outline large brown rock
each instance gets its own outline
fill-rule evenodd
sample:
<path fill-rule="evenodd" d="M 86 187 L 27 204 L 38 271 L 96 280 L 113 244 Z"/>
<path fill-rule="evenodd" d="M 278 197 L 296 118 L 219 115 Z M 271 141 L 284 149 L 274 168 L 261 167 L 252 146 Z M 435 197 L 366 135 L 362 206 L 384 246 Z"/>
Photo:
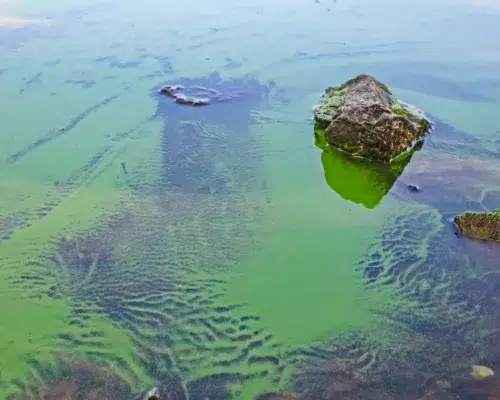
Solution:
<path fill-rule="evenodd" d="M 455 222 L 464 236 L 475 239 L 497 242 L 500 242 L 500 209 L 498 209 L 491 213 L 483 212 L 467 212 L 454 218 Z"/>
<path fill-rule="evenodd" d="M 326 142 L 331 146 L 355 155 L 375 161 L 389 162 L 411 148 L 415 143 L 429 132 L 431 125 L 421 111 L 395 98 L 386 86 L 371 76 L 362 74 L 339 86 L 328 88 L 322 97 L 322 102 L 314 108 L 317 135 L 324 135 Z"/>

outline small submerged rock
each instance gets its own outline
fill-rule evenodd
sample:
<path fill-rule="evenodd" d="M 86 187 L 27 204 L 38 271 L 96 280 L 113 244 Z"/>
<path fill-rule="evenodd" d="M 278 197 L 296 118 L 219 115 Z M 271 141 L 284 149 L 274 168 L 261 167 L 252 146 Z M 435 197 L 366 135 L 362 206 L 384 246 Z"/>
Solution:
<path fill-rule="evenodd" d="M 440 379 L 436 381 L 436 386 L 444 390 L 448 390 L 452 388 L 451 384 L 448 380 L 444 379 Z"/>
<path fill-rule="evenodd" d="M 175 97 L 175 99 L 176 103 L 188 105 L 199 106 L 208 105 L 209 103 L 209 99 L 205 98 L 199 98 L 188 96 L 182 95 L 184 94 L 180 94 Z"/>
<path fill-rule="evenodd" d="M 481 381 L 494 376 L 495 375 L 493 370 L 488 367 L 480 365 L 473 365 L 472 368 L 471 374 L 474 379 L 478 381 Z"/>
<path fill-rule="evenodd" d="M 500 242 L 500 208 L 492 212 L 467 212 L 456 217 L 454 220 L 460 231 L 465 236 L 473 239 L 477 239 L 495 242 Z"/>
<path fill-rule="evenodd" d="M 316 130 L 324 131 L 325 139 L 328 145 L 342 150 L 354 155 L 366 158 L 373 161 L 389 162 L 413 147 L 414 143 L 427 134 L 431 130 L 431 125 L 422 112 L 415 108 L 398 100 L 383 83 L 368 75 L 362 74 L 339 86 L 329 87 L 322 97 L 322 102 L 314 108 L 314 114 L 316 125 Z"/>
<path fill-rule="evenodd" d="M 184 86 L 180 85 L 166 85 L 159 91 L 160 93 L 174 98 L 176 103 L 185 105 L 200 106 L 208 105 L 210 102 L 209 98 L 201 97 L 189 96 L 178 92 L 185 90 Z"/>
<path fill-rule="evenodd" d="M 158 388 L 155 387 L 148 392 L 147 393 L 144 399 L 145 400 L 160 400 L 160 396 Z"/>
<path fill-rule="evenodd" d="M 167 85 L 160 89 L 160 93 L 174 98 L 178 95 L 177 92 L 184 89 L 185 88 L 181 85 Z"/>
<path fill-rule="evenodd" d="M 407 185 L 407 187 L 410 192 L 419 192 L 420 190 L 418 186 L 412 184 L 408 184 L 410 185 Z"/>

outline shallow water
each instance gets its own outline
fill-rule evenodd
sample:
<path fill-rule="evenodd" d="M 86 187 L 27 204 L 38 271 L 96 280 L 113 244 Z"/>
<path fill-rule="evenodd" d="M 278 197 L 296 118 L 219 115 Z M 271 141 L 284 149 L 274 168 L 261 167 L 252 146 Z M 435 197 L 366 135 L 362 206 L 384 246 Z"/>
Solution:
<path fill-rule="evenodd" d="M 428 370 L 434 380 L 446 377 L 445 369 L 482 362 L 494 369 L 500 361 L 491 352 L 497 337 L 500 247 L 456 237 L 452 216 L 466 210 L 491 210 L 500 206 L 500 129 L 497 116 L 500 104 L 500 3 L 491 1 L 349 2 L 338 0 L 216 2 L 98 1 L 45 2 L 5 0 L 0 5 L 0 61 L 0 300 L 0 397 L 42 398 L 38 388 L 69 379 L 80 371 L 78 398 L 100 398 L 136 397 L 154 385 L 169 399 L 254 399 L 260 392 L 294 392 L 302 399 L 339 398 L 327 393 L 330 382 L 307 368 L 325 363 L 346 363 L 368 374 L 404 366 L 416 374 Z M 325 87 L 363 72 L 379 77 L 399 97 L 427 112 L 435 126 L 422 148 L 391 172 L 322 151 L 313 138 L 312 109 Z M 211 105 L 190 109 L 157 92 L 165 84 L 181 84 L 192 91 L 215 96 Z M 84 364 L 71 368 L 72 356 L 104 365 L 115 373 L 96 373 Z M 95 376 L 107 376 L 113 384 L 103 390 Z M 400 393 L 399 398 L 416 399 L 414 393 Z M 419 186 L 420 192 L 408 191 L 409 184 Z"/>

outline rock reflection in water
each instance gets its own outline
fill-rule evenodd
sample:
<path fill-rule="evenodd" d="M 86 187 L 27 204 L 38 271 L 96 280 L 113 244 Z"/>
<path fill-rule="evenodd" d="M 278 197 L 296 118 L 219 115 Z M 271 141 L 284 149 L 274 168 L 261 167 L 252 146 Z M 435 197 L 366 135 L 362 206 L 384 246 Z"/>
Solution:
<path fill-rule="evenodd" d="M 325 179 L 328 185 L 338 194 L 344 199 L 360 204 L 368 208 L 375 208 L 380 202 L 384 196 L 388 193 L 411 159 L 414 153 L 422 148 L 422 142 L 418 143 L 411 151 L 400 157 L 389 164 L 378 163 L 359 158 L 355 158 L 345 153 L 330 147 L 325 146 L 322 142 L 321 135 L 315 132 L 317 147 L 322 148 L 321 161 L 323 166 Z"/>

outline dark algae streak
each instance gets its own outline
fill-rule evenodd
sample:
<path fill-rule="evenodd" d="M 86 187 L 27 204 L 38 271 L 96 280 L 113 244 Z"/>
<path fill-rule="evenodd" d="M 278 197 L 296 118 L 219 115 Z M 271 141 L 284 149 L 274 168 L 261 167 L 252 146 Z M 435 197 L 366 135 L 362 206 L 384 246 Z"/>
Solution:
<path fill-rule="evenodd" d="M 119 95 L 113 95 L 93 105 L 79 114 L 69 121 L 67 125 L 63 127 L 55 128 L 49 132 L 45 133 L 32 143 L 10 155 L 6 158 L 8 163 L 13 163 L 21 159 L 39 147 L 48 143 L 68 133 L 91 114 L 119 97 Z"/>
<path fill-rule="evenodd" d="M 249 225 L 259 219 L 256 211 L 258 204 L 249 204 L 248 193 L 260 190 L 261 185 L 257 175 L 259 158 L 254 155 L 255 140 L 250 134 L 251 112 L 265 104 L 270 89 L 253 78 L 223 80 L 218 74 L 207 77 L 178 80 L 187 87 L 200 86 L 224 93 L 225 101 L 205 109 L 182 107 L 154 91 L 151 96 L 159 103 L 154 119 L 163 125 L 159 141 L 141 166 L 131 157 L 112 164 L 114 172 L 120 166 L 129 186 L 116 211 L 109 215 L 103 215 L 99 224 L 88 230 L 74 230 L 51 238 L 52 250 L 45 251 L 33 269 L 48 271 L 57 283 L 50 285 L 43 280 L 23 279 L 12 283 L 17 290 L 32 292 L 36 286 L 39 295 L 60 300 L 65 294 L 69 296 L 71 309 L 67 329 L 58 335 L 59 344 L 71 348 L 87 348 L 90 356 L 114 366 L 127 380 L 90 361 L 76 362 L 62 358 L 54 370 L 50 362 L 32 362 L 33 379 L 16 385 L 23 394 L 12 399 L 143 400 L 155 386 L 159 398 L 175 400 L 233 399 L 243 383 L 280 375 L 279 351 L 271 333 L 260 327 L 260 317 L 242 309 L 242 304 L 221 302 L 232 266 L 253 245 L 248 238 L 253 234 Z M 92 324 L 96 313 L 107 318 L 130 339 L 131 359 L 110 354 L 106 336 Z M 146 179 L 149 169 L 159 169 L 158 177 Z M 148 381 L 138 384 L 138 376 L 148 376 Z M 101 382 L 109 379 L 109 387 Z"/>
<path fill-rule="evenodd" d="M 259 326 L 260 318 L 242 309 L 242 304 L 221 302 L 232 266 L 253 245 L 248 238 L 252 234 L 249 225 L 258 219 L 254 208 L 248 206 L 247 193 L 261 189 L 257 174 L 259 157 L 254 157 L 254 140 L 249 131 L 251 112 L 267 102 L 268 87 L 251 78 L 223 80 L 218 74 L 203 78 L 178 80 L 187 87 L 198 85 L 216 90 L 227 96 L 227 101 L 204 108 L 184 107 L 157 93 L 151 93 L 159 103 L 155 119 L 163 125 L 159 146 L 152 151 L 145 166 L 139 166 L 127 157 L 127 162 L 119 162 L 130 186 L 115 216 L 108 216 L 94 229 L 64 236 L 57 240 L 55 251 L 44 256 L 44 264 L 68 282 L 66 289 L 73 301 L 70 323 L 78 331 L 60 334 L 59 339 L 69 346 L 91 346 L 95 357 L 107 358 L 103 337 L 88 335 L 90 315 L 97 309 L 131 337 L 133 358 L 133 375 L 146 374 L 162 399 L 232 399 L 244 383 L 281 374 L 277 347 L 272 334 Z M 144 387 L 133 387 L 132 391 L 136 397 L 124 396 L 119 399 L 142 399 L 147 394 Z M 110 361 L 129 373 L 132 367 L 128 360 L 117 358 Z M 159 179 L 145 180 L 149 168 L 159 168 Z M 41 374 L 47 367 L 41 363 L 35 370 Z M 62 289 L 57 287 L 50 292 L 53 297 Z M 246 168 L 238 168 L 243 161 Z"/>

